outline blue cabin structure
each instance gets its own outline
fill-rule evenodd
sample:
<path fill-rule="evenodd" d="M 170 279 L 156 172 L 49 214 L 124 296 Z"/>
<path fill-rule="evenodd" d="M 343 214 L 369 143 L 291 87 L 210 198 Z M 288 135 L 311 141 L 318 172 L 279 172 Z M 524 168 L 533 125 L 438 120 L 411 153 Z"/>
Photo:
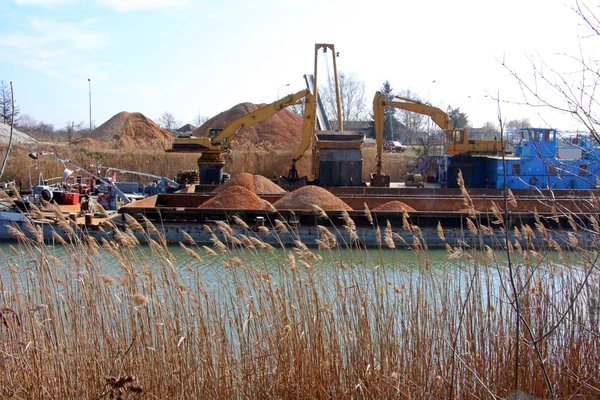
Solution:
<path fill-rule="evenodd" d="M 508 146 L 514 148 L 514 152 L 503 157 L 499 156 L 473 156 L 466 154 L 449 157 L 447 171 L 448 187 L 457 187 L 458 170 L 462 171 L 465 186 L 469 188 L 493 188 L 502 189 L 506 187 L 512 189 L 596 189 L 600 170 L 600 145 L 590 137 L 581 135 L 559 135 L 555 129 L 545 128 L 524 128 L 507 134 Z M 506 182 L 504 175 L 504 162 L 506 166 Z"/>

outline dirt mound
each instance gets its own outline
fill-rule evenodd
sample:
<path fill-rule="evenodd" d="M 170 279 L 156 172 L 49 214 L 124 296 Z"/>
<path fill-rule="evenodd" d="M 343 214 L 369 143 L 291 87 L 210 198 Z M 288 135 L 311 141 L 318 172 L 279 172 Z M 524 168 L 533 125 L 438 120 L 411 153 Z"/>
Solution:
<path fill-rule="evenodd" d="M 139 112 L 130 113 L 124 111 L 117 114 L 100 126 L 92 131 L 88 136 L 81 139 L 94 139 L 101 143 L 103 147 L 131 149 L 148 148 L 164 148 L 170 146 L 173 136 L 167 131 L 161 128 L 152 121 Z"/>
<path fill-rule="evenodd" d="M 260 210 L 265 209 L 265 204 L 257 195 L 248 189 L 242 186 L 232 186 L 208 200 L 199 206 L 198 208 L 207 209 L 237 209 Z"/>
<path fill-rule="evenodd" d="M 313 210 L 313 205 L 319 206 L 321 208 L 326 211 L 335 211 L 342 210 L 351 211 L 352 209 L 349 205 L 325 189 L 315 186 L 305 186 L 286 195 L 278 201 L 274 203 L 274 207 L 279 210 L 291 209 L 292 210 Z"/>
<path fill-rule="evenodd" d="M 236 138 L 232 143 L 232 148 L 243 146 L 248 143 L 259 144 L 266 149 L 291 149 L 295 150 L 299 145 L 301 140 L 303 119 L 286 109 L 283 109 L 265 120 L 253 126 L 241 129 Z M 209 128 L 219 128 L 223 129 L 236 119 L 265 106 L 265 104 L 241 103 L 228 110 L 221 113 L 209 120 L 194 131 L 193 135 L 199 137 L 206 137 L 208 132 Z"/>
<path fill-rule="evenodd" d="M 236 175 L 224 184 L 212 191 L 215 193 L 220 193 L 232 186 L 242 186 L 257 194 L 278 194 L 287 193 L 286 191 L 265 177 L 260 175 L 254 175 L 247 173 L 241 173 Z"/>
<path fill-rule="evenodd" d="M 389 211 L 393 212 L 397 211 L 400 212 L 404 211 L 411 212 L 415 212 L 417 211 L 413 208 L 402 202 L 395 200 L 383 204 L 373 209 L 373 211 Z"/>

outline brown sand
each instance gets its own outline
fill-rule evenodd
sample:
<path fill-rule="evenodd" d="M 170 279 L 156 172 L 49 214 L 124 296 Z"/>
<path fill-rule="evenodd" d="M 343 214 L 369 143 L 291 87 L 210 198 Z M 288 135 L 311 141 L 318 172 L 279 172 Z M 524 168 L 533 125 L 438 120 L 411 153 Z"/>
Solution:
<path fill-rule="evenodd" d="M 313 205 L 319 206 L 321 208 L 326 211 L 336 211 L 340 210 L 351 211 L 352 209 L 349 205 L 325 189 L 315 186 L 306 186 L 289 193 L 278 201 L 274 203 L 274 207 L 279 210 L 291 209 L 292 210 L 313 210 Z"/>
<path fill-rule="evenodd" d="M 207 209 L 237 209 L 260 210 L 265 209 L 265 204 L 257 195 L 245 187 L 239 186 L 231 186 L 221 193 L 216 195 L 199 206 L 198 208 Z"/>
<path fill-rule="evenodd" d="M 117 114 L 94 130 L 87 136 L 71 142 L 75 145 L 95 144 L 95 141 L 100 142 L 103 148 L 120 149 L 158 148 L 163 149 L 169 146 L 174 136 L 167 131 L 163 129 L 142 114 L 137 112 L 131 113 L 123 111 Z"/>
<path fill-rule="evenodd" d="M 229 181 L 213 190 L 214 193 L 220 193 L 233 186 L 241 186 L 246 188 L 256 194 L 277 194 L 288 193 L 286 191 L 265 177 L 260 175 L 254 175 L 247 173 L 240 173 L 231 178 Z"/>
<path fill-rule="evenodd" d="M 413 208 L 402 202 L 395 200 L 383 204 L 373 209 L 373 211 L 389 211 L 393 212 L 395 211 L 400 212 L 404 211 L 411 212 L 415 212 L 417 211 Z"/>
<path fill-rule="evenodd" d="M 296 149 L 299 145 L 301 140 L 303 119 L 287 109 L 283 109 L 265 120 L 255 125 L 240 130 L 236 138 L 231 144 L 232 148 L 238 148 L 250 143 L 255 144 L 259 144 L 266 149 Z M 223 129 L 236 119 L 256 110 L 266 104 L 241 103 L 228 110 L 223 112 L 212 118 L 195 130 L 192 134 L 198 137 L 206 137 L 209 128 L 219 128 Z"/>

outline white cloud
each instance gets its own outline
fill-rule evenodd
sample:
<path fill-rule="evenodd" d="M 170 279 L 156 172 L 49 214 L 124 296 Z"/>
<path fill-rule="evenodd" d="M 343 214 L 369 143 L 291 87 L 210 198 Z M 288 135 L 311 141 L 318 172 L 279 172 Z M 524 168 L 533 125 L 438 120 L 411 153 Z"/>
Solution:
<path fill-rule="evenodd" d="M 96 0 L 100 4 L 115 9 L 119 12 L 125 12 L 142 9 L 157 8 L 170 8 L 188 5 L 191 0 Z"/>
<path fill-rule="evenodd" d="M 80 24 L 66 23 L 58 22 L 47 19 L 32 19 L 31 24 L 46 40 L 59 43 L 65 43 L 76 49 L 84 50 L 98 48 L 104 46 L 108 40 L 108 35 L 104 32 L 90 30 L 83 27 L 88 25 L 87 20 Z"/>
<path fill-rule="evenodd" d="M 28 28 L 24 33 L 19 32 L 0 34 L 0 52 L 11 55 L 2 59 L 13 64 L 40 71 L 44 74 L 69 83 L 76 83 L 91 75 L 103 80 L 107 75 L 102 69 L 85 61 L 83 55 L 92 50 L 104 47 L 108 42 L 108 33 L 94 30 L 90 28 L 94 21 L 88 20 L 77 23 L 68 23 L 60 22 L 50 19 L 30 18 Z"/>
<path fill-rule="evenodd" d="M 54 6 L 63 3 L 67 2 L 69 0 L 12 0 L 13 2 L 14 3 L 20 6 Z"/>

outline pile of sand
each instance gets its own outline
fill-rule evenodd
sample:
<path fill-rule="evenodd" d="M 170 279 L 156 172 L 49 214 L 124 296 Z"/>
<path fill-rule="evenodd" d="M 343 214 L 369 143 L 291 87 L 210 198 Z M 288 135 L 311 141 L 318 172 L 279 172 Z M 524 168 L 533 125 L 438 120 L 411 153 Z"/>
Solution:
<path fill-rule="evenodd" d="M 402 202 L 395 200 L 383 204 L 373 209 L 373 211 L 378 211 L 401 212 L 405 211 L 410 212 L 415 212 L 417 211 L 413 208 Z"/>
<path fill-rule="evenodd" d="M 107 148 L 129 149 L 150 148 L 156 148 L 163 149 L 170 146 L 174 136 L 170 133 L 160 127 L 142 114 L 137 112 L 132 113 L 122 112 L 117 114 L 100 126 L 92 131 L 88 136 L 78 139 L 72 142 L 75 145 L 95 144 L 88 141 L 92 139 L 100 143 L 102 147 Z"/>
<path fill-rule="evenodd" d="M 313 205 L 319 206 L 321 208 L 326 211 L 335 211 L 342 210 L 351 211 L 352 209 L 349 205 L 325 189 L 315 186 L 305 186 L 288 194 L 273 204 L 276 209 L 281 210 L 313 210 Z"/>
<path fill-rule="evenodd" d="M 37 143 L 37 140 L 20 131 L 13 127 L 12 138 L 12 144 L 32 144 Z M 0 144 L 8 144 L 10 139 L 10 134 L 11 126 L 4 122 L 0 121 Z"/>
<path fill-rule="evenodd" d="M 232 148 L 238 147 L 248 143 L 257 144 L 263 144 L 265 148 L 274 149 L 296 149 L 300 144 L 302 132 L 303 119 L 286 109 L 283 109 L 265 120 L 257 124 L 250 127 L 241 129 L 236 138 L 232 143 Z M 228 110 L 223 112 L 212 118 L 195 130 L 192 135 L 199 137 L 206 137 L 208 133 L 209 128 L 219 128 L 223 129 L 236 119 L 265 106 L 265 104 L 241 103 Z"/>
<path fill-rule="evenodd" d="M 224 184 L 212 191 L 215 193 L 220 193 L 232 186 L 241 186 L 246 188 L 256 194 L 279 194 L 288 193 L 285 190 L 265 177 L 260 175 L 254 175 L 247 173 L 241 173 L 236 175 Z"/>
<path fill-rule="evenodd" d="M 244 209 L 251 210 L 262 210 L 266 208 L 264 203 L 261 198 L 247 188 L 240 186 L 231 186 L 221 193 L 216 195 L 199 206 L 198 208 L 205 209 L 233 209 L 240 210 Z"/>

